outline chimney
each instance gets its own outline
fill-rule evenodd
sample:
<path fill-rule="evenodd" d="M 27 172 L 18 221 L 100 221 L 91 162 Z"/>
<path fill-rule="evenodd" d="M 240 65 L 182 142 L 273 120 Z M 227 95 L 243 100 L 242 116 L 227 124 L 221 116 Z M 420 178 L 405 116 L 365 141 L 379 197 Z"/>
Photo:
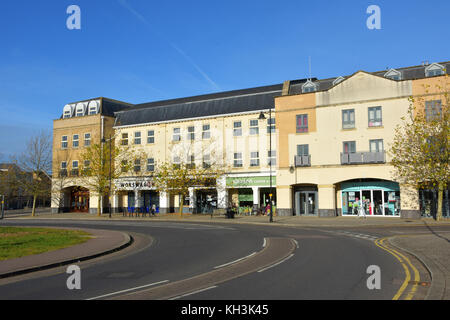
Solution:
<path fill-rule="evenodd" d="M 284 81 L 282 91 L 282 96 L 289 95 L 290 83 L 290 81 L 288 80 L 286 81 Z"/>

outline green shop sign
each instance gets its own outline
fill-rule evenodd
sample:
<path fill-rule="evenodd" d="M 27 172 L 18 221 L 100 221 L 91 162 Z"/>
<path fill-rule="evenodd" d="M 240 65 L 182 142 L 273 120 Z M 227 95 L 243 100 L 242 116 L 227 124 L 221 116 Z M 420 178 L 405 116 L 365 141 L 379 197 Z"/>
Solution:
<path fill-rule="evenodd" d="M 226 178 L 226 186 L 229 187 L 241 187 L 262 186 L 270 186 L 270 177 L 268 176 L 259 176 L 255 177 L 230 177 Z M 276 187 L 276 177 L 272 175 L 272 186 Z"/>

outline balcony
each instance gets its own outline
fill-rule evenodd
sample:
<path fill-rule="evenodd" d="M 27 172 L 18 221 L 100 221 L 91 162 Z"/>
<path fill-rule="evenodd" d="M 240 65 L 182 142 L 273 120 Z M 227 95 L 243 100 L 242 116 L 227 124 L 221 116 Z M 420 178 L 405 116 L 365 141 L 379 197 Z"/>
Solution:
<path fill-rule="evenodd" d="M 306 167 L 311 166 L 311 157 L 312 156 L 308 155 L 297 156 L 299 155 L 295 156 L 294 161 L 295 167 Z"/>
<path fill-rule="evenodd" d="M 364 152 L 346 153 L 342 153 L 340 154 L 341 160 L 341 164 L 345 165 L 346 164 L 367 164 L 380 163 L 384 163 L 386 162 L 385 157 L 385 153 L 386 152 L 383 151 L 379 152 Z"/>

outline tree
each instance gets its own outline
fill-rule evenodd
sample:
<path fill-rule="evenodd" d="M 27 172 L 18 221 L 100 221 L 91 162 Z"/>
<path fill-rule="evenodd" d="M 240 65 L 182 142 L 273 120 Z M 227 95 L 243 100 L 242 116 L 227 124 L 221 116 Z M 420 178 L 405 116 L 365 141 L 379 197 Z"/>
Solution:
<path fill-rule="evenodd" d="M 104 196 L 111 195 L 116 186 L 114 181 L 126 172 L 130 171 L 133 166 L 133 161 L 136 156 L 135 151 L 131 148 L 127 146 L 117 146 L 114 141 L 115 137 L 111 137 L 103 142 L 92 144 L 81 153 L 81 158 L 83 167 L 79 174 L 82 184 L 92 191 L 98 196 L 98 217 L 102 212 L 102 199 Z"/>
<path fill-rule="evenodd" d="M 401 118 L 403 122 L 396 128 L 390 152 L 392 156 L 392 164 L 395 170 L 394 175 L 397 180 L 416 189 L 429 188 L 438 189 L 438 209 L 436 219 L 440 220 L 442 216 L 443 202 L 443 192 L 448 186 L 450 178 L 449 155 L 449 97 L 448 92 L 449 88 L 448 75 L 446 75 L 443 82 L 432 87 L 428 85 L 425 89 L 425 94 L 418 97 L 409 97 L 410 104 L 407 115 Z"/>
<path fill-rule="evenodd" d="M 17 174 L 16 182 L 19 188 L 23 189 L 25 193 L 33 196 L 32 216 L 35 216 L 36 199 L 40 196 L 49 196 L 51 192 L 52 149 L 52 136 L 50 132 L 45 130 L 43 130 L 29 139 L 26 145 L 26 151 L 19 155 L 13 158 L 14 163 L 21 169 Z"/>

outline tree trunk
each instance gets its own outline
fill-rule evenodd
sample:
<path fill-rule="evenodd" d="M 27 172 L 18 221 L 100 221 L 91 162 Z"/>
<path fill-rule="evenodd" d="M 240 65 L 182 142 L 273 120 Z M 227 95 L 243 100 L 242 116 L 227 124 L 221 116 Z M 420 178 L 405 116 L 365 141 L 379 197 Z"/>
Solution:
<path fill-rule="evenodd" d="M 183 214 L 183 202 L 184 196 L 185 195 L 181 194 L 179 196 L 179 208 L 180 218 L 182 218 Z"/>
<path fill-rule="evenodd" d="M 36 216 L 35 215 L 36 202 L 37 196 L 37 195 L 35 195 L 37 194 L 33 195 L 33 200 L 32 213 L 32 217 Z"/>
<path fill-rule="evenodd" d="M 436 216 L 436 220 L 439 221 L 442 219 L 443 201 L 443 183 L 441 182 L 439 182 L 438 187 L 438 203 Z"/>
<path fill-rule="evenodd" d="M 100 216 L 101 216 L 101 197 L 99 194 L 98 200 L 98 204 L 97 215 Z"/>

